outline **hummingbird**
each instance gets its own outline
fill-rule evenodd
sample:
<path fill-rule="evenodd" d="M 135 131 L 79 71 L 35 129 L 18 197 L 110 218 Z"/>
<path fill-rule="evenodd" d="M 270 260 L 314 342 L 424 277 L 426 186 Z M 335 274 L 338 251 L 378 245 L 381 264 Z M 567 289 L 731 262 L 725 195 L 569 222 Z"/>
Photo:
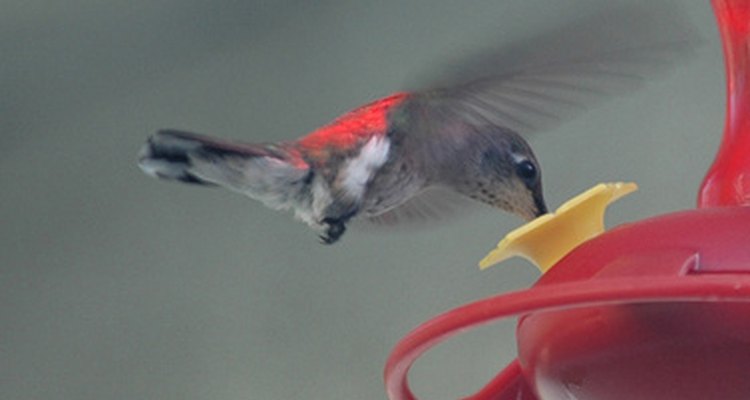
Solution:
<path fill-rule="evenodd" d="M 484 53 L 434 83 L 416 90 L 397 92 L 350 111 L 334 121 L 298 139 L 271 143 L 256 143 L 218 138 L 174 129 L 161 130 L 149 137 L 139 153 L 139 167 L 146 173 L 157 178 L 199 185 L 222 187 L 256 199 L 272 209 L 287 210 L 315 230 L 324 245 L 339 241 L 351 220 L 362 219 L 385 225 L 431 218 L 442 212 L 437 205 L 447 195 L 469 199 L 531 220 L 548 212 L 543 193 L 540 164 L 527 140 L 527 135 L 605 98 L 639 84 L 645 77 L 669 64 L 690 47 L 682 34 L 677 40 L 654 44 L 654 36 L 664 39 L 664 33 L 642 36 L 637 44 L 614 50 L 609 43 L 633 43 L 626 40 L 646 31 L 637 23 L 650 20 L 618 11 L 614 14 L 600 15 L 556 29 L 501 50 Z M 625 20 L 621 34 L 612 41 L 614 21 Z M 606 43 L 602 44 L 596 29 L 607 29 Z"/>

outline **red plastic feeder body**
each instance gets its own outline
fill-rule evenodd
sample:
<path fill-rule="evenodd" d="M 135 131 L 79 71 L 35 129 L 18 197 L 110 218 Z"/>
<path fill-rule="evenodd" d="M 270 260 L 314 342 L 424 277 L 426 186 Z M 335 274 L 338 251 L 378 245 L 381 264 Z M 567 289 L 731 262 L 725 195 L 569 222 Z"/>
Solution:
<path fill-rule="evenodd" d="M 620 227 L 583 244 L 553 267 L 535 286 L 555 290 L 555 285 L 584 281 L 606 285 L 631 285 L 632 298 L 589 307 L 529 314 L 521 318 L 517 331 L 520 364 L 524 375 L 540 399 L 624 399 L 661 400 L 750 399 L 750 303 L 728 301 L 711 285 L 713 277 L 724 280 L 736 278 L 737 286 L 747 286 L 750 273 L 750 207 L 723 207 L 702 209 L 667 215 Z M 643 280 L 704 283 L 703 291 L 697 289 L 692 298 L 679 298 L 675 288 L 665 286 L 663 296 L 645 291 L 639 300 L 637 293 Z"/>
<path fill-rule="evenodd" d="M 724 46 L 727 77 L 727 108 L 725 133 L 719 152 L 700 189 L 697 209 L 665 215 L 614 228 L 580 245 L 559 261 L 529 290 L 495 296 L 453 310 L 420 326 L 397 345 L 386 366 L 386 385 L 391 399 L 413 399 L 406 377 L 409 367 L 420 354 L 441 341 L 465 329 L 510 316 L 520 316 L 517 332 L 519 359 L 469 399 L 547 400 L 558 399 L 581 400 L 750 400 L 750 200 L 750 0 L 712 0 Z"/>

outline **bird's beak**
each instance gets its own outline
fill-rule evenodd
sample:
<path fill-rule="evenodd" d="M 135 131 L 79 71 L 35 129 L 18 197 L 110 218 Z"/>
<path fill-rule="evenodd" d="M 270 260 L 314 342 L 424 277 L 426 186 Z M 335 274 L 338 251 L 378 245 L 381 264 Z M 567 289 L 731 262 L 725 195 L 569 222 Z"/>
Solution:
<path fill-rule="evenodd" d="M 543 196 L 541 192 L 538 192 L 534 194 L 534 201 L 536 209 L 535 216 L 535 217 L 539 217 L 543 215 L 548 213 L 548 212 Z"/>

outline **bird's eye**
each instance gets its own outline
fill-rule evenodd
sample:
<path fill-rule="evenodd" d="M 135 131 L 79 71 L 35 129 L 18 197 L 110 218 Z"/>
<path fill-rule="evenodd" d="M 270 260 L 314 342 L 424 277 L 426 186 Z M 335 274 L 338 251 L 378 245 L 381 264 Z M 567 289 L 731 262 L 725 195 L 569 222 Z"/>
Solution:
<path fill-rule="evenodd" d="M 531 182 L 535 180 L 537 176 L 537 170 L 533 163 L 527 159 L 516 164 L 516 171 L 517 175 L 527 182 Z"/>

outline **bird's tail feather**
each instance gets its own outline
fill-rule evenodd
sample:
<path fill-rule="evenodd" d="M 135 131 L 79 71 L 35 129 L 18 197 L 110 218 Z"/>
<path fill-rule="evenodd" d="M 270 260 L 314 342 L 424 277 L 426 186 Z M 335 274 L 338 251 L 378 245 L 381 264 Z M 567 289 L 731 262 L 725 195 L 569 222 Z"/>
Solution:
<path fill-rule="evenodd" d="M 139 153 L 139 167 L 147 174 L 162 179 L 180 181 L 186 183 L 213 186 L 221 183 L 214 181 L 198 171 L 198 165 L 214 159 L 234 156 L 245 159 L 257 157 L 272 156 L 262 145 L 255 145 L 226 141 L 192 133 L 175 130 L 161 130 L 150 137 Z"/>
<path fill-rule="evenodd" d="M 283 208 L 288 206 L 300 187 L 308 183 L 312 175 L 308 166 L 293 148 L 275 145 L 250 144 L 218 139 L 197 134 L 174 130 L 161 130 L 150 137 L 139 153 L 139 166 L 147 174 L 160 179 L 212 186 L 221 186 L 260 200 L 272 207 Z"/>
<path fill-rule="evenodd" d="M 194 184 L 212 185 L 190 173 L 191 160 L 189 154 L 200 149 L 201 145 L 200 141 L 183 135 L 176 134 L 172 131 L 160 131 L 149 138 L 147 142 L 140 150 L 138 164 L 141 169 L 148 175 L 165 180 L 174 180 Z"/>

